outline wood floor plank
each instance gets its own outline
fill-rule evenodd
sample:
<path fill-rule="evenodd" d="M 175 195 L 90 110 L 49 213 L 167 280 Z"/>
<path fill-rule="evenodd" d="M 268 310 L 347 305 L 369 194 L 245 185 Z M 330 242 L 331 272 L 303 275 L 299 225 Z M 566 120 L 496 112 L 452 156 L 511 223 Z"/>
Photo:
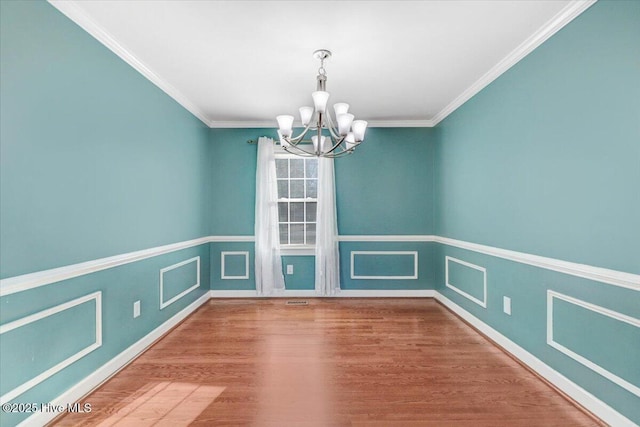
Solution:
<path fill-rule="evenodd" d="M 55 421 L 58 426 L 261 426 L 546 426 L 588 426 L 605 425 L 586 414 L 443 307 L 431 299 L 310 299 L 308 306 L 287 305 L 284 299 L 211 300 L 127 367 L 81 402 L 92 404 L 92 413 L 67 415 Z"/>

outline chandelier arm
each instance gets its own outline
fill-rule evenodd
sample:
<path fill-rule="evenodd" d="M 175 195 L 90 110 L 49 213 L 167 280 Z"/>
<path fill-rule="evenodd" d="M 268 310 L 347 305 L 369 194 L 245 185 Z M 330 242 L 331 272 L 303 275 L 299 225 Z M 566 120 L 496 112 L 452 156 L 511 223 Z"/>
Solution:
<path fill-rule="evenodd" d="M 322 157 L 331 158 L 337 158 L 342 157 L 346 155 L 350 154 L 354 151 L 349 150 L 345 150 L 337 153 L 335 153 L 323 154 Z"/>
<path fill-rule="evenodd" d="M 328 154 L 338 154 L 344 151 L 346 151 L 343 146 L 341 146 L 343 139 L 339 139 L 329 138 L 332 142 L 332 147 L 328 150 L 322 153 L 325 157 Z M 340 151 L 335 151 L 340 147 Z"/>
<path fill-rule="evenodd" d="M 309 123 L 299 135 L 295 137 L 290 137 L 288 142 L 294 145 L 300 142 L 304 137 L 309 130 L 310 129 L 312 129 L 312 122 L 310 121 Z"/>
<path fill-rule="evenodd" d="M 341 143 L 344 137 L 343 137 L 337 134 L 337 127 L 334 125 L 330 114 L 327 114 L 327 118 L 328 126 L 327 128 L 332 136 L 333 136 L 335 140 L 340 140 Z"/>
<path fill-rule="evenodd" d="M 316 157 L 316 154 L 312 152 L 309 152 L 301 148 L 296 145 L 291 145 L 288 147 L 283 147 L 284 150 L 292 154 L 299 155 L 307 157 Z M 290 151 L 289 149 L 293 149 L 295 151 Z"/>
<path fill-rule="evenodd" d="M 346 136 L 342 136 L 338 135 L 335 131 L 335 127 L 331 119 L 330 113 L 328 116 L 328 129 L 333 138 L 334 143 L 331 149 L 325 153 L 333 153 L 339 146 L 341 150 L 337 154 L 347 151 L 354 151 L 352 150 L 348 150 L 341 145 L 344 140 Z"/>
<path fill-rule="evenodd" d="M 303 157 L 318 157 L 317 153 L 307 151 L 301 148 L 297 145 L 291 145 L 287 147 L 282 147 L 286 152 Z M 354 149 L 345 150 L 342 146 L 340 151 L 329 151 L 325 153 L 321 153 L 320 157 L 331 158 L 336 158 L 344 156 L 353 153 Z M 300 141 L 303 142 L 309 142 L 307 141 Z"/>
<path fill-rule="evenodd" d="M 323 117 L 323 113 L 319 112 L 318 111 L 317 133 L 317 138 L 316 155 L 319 156 L 322 152 L 323 146 L 322 139 Z M 326 115 L 329 116 L 329 114 Z"/>

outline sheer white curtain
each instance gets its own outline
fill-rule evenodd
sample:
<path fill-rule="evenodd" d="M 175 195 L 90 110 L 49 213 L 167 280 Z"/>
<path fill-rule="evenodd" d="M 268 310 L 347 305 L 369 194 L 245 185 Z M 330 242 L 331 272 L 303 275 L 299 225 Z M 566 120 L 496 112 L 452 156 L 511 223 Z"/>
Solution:
<path fill-rule="evenodd" d="M 315 259 L 315 288 L 317 293 L 321 295 L 332 295 L 337 293 L 340 288 L 339 265 L 339 255 L 335 188 L 335 181 L 334 160 L 330 158 L 318 158 L 318 192 Z"/>
<path fill-rule="evenodd" d="M 278 226 L 277 195 L 277 183 L 273 140 L 261 136 L 258 141 L 258 147 L 256 177 L 255 235 L 255 268 L 256 288 L 259 295 L 269 295 L 283 291 L 285 287 L 280 250 Z"/>

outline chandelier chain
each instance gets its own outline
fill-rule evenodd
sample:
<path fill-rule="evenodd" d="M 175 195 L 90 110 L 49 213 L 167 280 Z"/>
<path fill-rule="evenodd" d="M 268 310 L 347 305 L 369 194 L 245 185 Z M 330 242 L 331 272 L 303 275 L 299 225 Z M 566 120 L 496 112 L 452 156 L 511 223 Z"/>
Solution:
<path fill-rule="evenodd" d="M 323 76 L 326 76 L 326 71 L 324 67 L 324 60 L 326 60 L 322 57 L 320 60 L 321 64 L 318 70 L 318 73 Z"/>

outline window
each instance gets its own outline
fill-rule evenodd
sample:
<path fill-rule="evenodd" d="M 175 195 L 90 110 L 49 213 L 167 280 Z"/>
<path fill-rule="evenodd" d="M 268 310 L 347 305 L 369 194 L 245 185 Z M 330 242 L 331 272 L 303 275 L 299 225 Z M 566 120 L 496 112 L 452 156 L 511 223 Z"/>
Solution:
<path fill-rule="evenodd" d="M 276 158 L 276 170 L 278 190 L 278 208 L 280 244 L 286 246 L 310 246 L 315 245 L 316 222 L 318 160 L 314 158 L 303 158 L 287 154 L 277 153 Z"/>

